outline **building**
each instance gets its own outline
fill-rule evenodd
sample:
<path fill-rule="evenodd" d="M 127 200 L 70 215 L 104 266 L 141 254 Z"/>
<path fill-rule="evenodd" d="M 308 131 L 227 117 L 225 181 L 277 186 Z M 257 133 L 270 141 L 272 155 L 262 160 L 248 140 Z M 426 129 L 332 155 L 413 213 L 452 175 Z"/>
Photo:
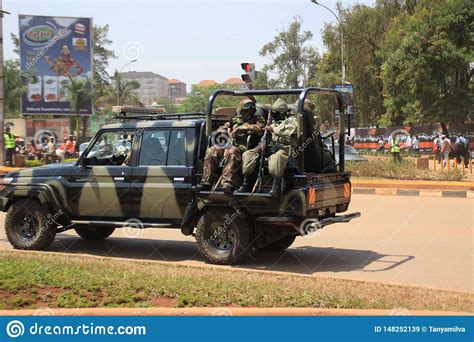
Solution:
<path fill-rule="evenodd" d="M 247 84 L 241 79 L 240 78 L 232 77 L 223 82 L 224 85 L 241 90 L 247 90 L 248 88 Z"/>
<path fill-rule="evenodd" d="M 177 98 L 181 98 L 186 97 L 187 93 L 186 87 L 186 83 L 176 79 L 171 79 L 168 81 L 169 87 L 169 98 L 174 102 Z"/>
<path fill-rule="evenodd" d="M 169 98 L 170 95 L 168 79 L 165 77 L 155 73 L 151 72 L 143 72 L 132 71 L 128 72 L 121 73 L 121 77 L 123 81 L 129 81 L 133 80 L 138 82 L 140 84 L 140 88 L 136 90 L 140 100 L 144 105 L 151 105 L 154 100 L 162 98 Z"/>
<path fill-rule="evenodd" d="M 217 83 L 215 80 L 203 80 L 198 83 L 197 82 L 197 86 L 204 87 L 210 87 L 218 84 Z"/>

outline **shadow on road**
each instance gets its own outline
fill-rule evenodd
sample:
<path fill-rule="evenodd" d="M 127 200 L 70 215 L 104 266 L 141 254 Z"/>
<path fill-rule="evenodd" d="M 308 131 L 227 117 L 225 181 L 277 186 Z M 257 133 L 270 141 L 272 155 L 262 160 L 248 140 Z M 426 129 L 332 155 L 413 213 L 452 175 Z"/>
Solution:
<path fill-rule="evenodd" d="M 300 247 L 291 248 L 283 252 L 257 252 L 252 259 L 241 265 L 235 267 L 243 269 L 251 269 L 309 274 L 321 272 L 348 272 L 352 271 L 371 272 L 381 272 L 395 268 L 413 259 L 413 256 L 380 254 L 374 251 L 335 248 L 327 247 L 300 246 Z M 64 252 L 78 254 L 77 253 L 116 258 L 126 258 L 174 262 L 185 262 L 194 261 L 198 263 L 205 263 L 204 259 L 199 253 L 194 242 L 188 241 L 158 240 L 152 239 L 111 237 L 103 241 L 87 241 L 74 236 L 59 234 L 53 244 L 49 247 L 48 251 Z"/>

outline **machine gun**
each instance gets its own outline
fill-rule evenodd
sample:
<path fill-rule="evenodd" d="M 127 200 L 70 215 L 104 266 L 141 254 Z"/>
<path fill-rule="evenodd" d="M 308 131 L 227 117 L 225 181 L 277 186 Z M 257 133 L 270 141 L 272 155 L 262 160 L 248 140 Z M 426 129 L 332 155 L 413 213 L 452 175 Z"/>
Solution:
<path fill-rule="evenodd" d="M 268 130 L 266 129 L 262 138 L 260 156 L 260 160 L 258 174 L 257 179 L 252 190 L 252 193 L 254 193 L 261 190 L 261 187 L 264 175 L 264 169 L 265 153 L 270 141 L 269 136 L 270 138 L 270 134 Z M 273 110 L 270 109 L 268 112 L 266 127 L 266 128 L 270 127 L 273 121 Z"/>

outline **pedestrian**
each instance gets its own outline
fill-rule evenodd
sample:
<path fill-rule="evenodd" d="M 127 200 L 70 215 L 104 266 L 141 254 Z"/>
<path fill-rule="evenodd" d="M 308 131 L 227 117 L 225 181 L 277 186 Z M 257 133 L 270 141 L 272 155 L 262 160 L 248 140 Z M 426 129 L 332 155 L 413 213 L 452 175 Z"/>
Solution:
<path fill-rule="evenodd" d="M 393 158 L 394 161 L 397 162 L 401 162 L 400 151 L 400 141 L 397 133 L 391 136 L 391 151 Z"/>
<path fill-rule="evenodd" d="M 37 160 L 41 159 L 39 150 L 38 149 L 35 144 L 34 139 L 31 139 L 27 149 L 27 158 L 28 160 L 32 160 L 37 159 Z"/>
<path fill-rule="evenodd" d="M 438 134 L 437 133 L 436 137 L 433 142 L 433 152 L 434 152 L 437 163 L 440 164 L 441 162 L 441 155 L 442 139 L 440 135 Z"/>
<path fill-rule="evenodd" d="M 443 167 L 446 167 L 449 157 L 449 155 L 451 151 L 451 142 L 449 138 L 446 136 L 444 135 L 441 137 L 442 141 L 441 153 L 443 157 Z"/>
<path fill-rule="evenodd" d="M 409 153 L 410 153 L 414 150 L 413 149 L 412 145 L 413 139 L 409 134 L 407 137 L 406 135 L 405 143 L 407 150 L 405 150 Z"/>
<path fill-rule="evenodd" d="M 457 164 L 460 164 L 464 160 L 464 164 L 467 168 L 469 161 L 469 140 L 465 137 L 463 133 L 461 133 L 456 139 L 454 146 L 454 148 L 456 159 Z"/>
<path fill-rule="evenodd" d="M 65 146 L 65 159 L 73 158 L 75 155 L 75 143 L 73 137 L 74 136 L 69 136 L 69 139 L 66 141 Z"/>
<path fill-rule="evenodd" d="M 11 133 L 10 127 L 6 127 L 4 136 L 4 140 L 6 152 L 6 159 L 5 164 L 9 166 L 14 166 L 14 160 L 16 148 L 15 139 L 15 135 Z"/>
<path fill-rule="evenodd" d="M 353 145 L 351 140 L 348 136 L 346 139 L 346 145 L 351 146 Z"/>
<path fill-rule="evenodd" d="M 47 163 L 51 163 L 56 161 L 56 148 L 53 137 L 50 137 L 47 146 Z"/>
<path fill-rule="evenodd" d="M 378 140 L 378 145 L 377 152 L 382 153 L 386 152 L 385 151 L 384 144 L 385 144 L 382 136 L 380 136 Z"/>
<path fill-rule="evenodd" d="M 419 137 L 415 135 L 412 140 L 412 145 L 413 151 L 417 154 L 419 154 L 420 150 L 419 144 L 420 142 Z"/>

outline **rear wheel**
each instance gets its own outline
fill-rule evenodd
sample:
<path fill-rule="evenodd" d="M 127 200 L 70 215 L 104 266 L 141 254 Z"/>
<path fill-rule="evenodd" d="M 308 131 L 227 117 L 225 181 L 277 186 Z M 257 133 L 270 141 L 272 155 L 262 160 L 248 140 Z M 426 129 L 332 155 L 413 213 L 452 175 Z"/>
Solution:
<path fill-rule="evenodd" d="M 252 253 L 254 233 L 253 228 L 249 222 L 243 218 L 240 211 L 218 209 L 211 212 L 209 210 L 204 213 L 198 223 L 195 235 L 199 251 L 210 263 L 230 265 L 242 261 Z"/>
<path fill-rule="evenodd" d="M 7 238 L 14 248 L 29 250 L 42 250 L 48 247 L 54 240 L 56 233 L 57 225 L 52 219 L 48 219 L 47 212 L 37 200 L 31 199 L 18 200 L 12 204 L 8 210 L 5 220 L 5 229 Z"/>
<path fill-rule="evenodd" d="M 259 249 L 263 251 L 283 251 L 290 247 L 295 240 L 296 239 L 296 235 L 287 235 L 280 239 L 271 243 L 264 247 L 260 248 Z"/>
<path fill-rule="evenodd" d="M 101 226 L 79 226 L 75 228 L 75 230 L 79 236 L 86 240 L 103 240 L 108 237 L 115 231 L 115 227 Z"/>

